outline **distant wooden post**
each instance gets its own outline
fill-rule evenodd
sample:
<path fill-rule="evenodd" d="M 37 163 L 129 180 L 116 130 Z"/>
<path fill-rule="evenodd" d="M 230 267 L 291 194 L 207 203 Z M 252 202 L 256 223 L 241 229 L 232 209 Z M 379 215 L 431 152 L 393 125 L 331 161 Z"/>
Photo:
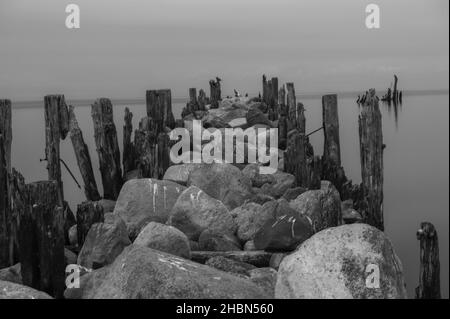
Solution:
<path fill-rule="evenodd" d="M 371 89 L 368 97 L 363 107 L 359 119 L 360 156 L 363 194 L 364 198 L 367 203 L 367 212 L 362 212 L 365 218 L 365 222 L 384 231 L 383 204 L 383 151 L 382 120 L 377 98 L 376 100 L 375 90 Z"/>
<path fill-rule="evenodd" d="M 104 191 L 104 198 L 107 199 L 116 200 L 123 184 L 122 173 L 120 158 L 120 152 L 118 144 L 116 128 L 113 119 L 113 107 L 110 100 L 106 98 L 100 98 L 93 103 L 91 113 L 94 125 L 94 135 L 99 161 L 103 187 Z"/>
<path fill-rule="evenodd" d="M 175 120 L 172 111 L 171 89 L 165 89 L 163 90 L 148 90 L 146 93 L 146 98 L 147 116 L 152 118 L 154 124 L 153 129 L 156 135 L 157 134 L 164 132 L 166 127 L 173 129 L 175 125 Z"/>
<path fill-rule="evenodd" d="M 57 298 L 62 298 L 65 287 L 64 233 L 64 223 L 63 208 L 58 205 L 58 185 L 56 181 L 42 181 L 32 183 L 26 185 L 26 195 L 27 203 L 24 208 L 19 217 L 19 242 L 20 252 L 21 272 L 23 283 L 36 289 L 44 291 Z"/>
<path fill-rule="evenodd" d="M 262 99 L 265 104 L 266 102 L 266 105 L 269 105 L 268 96 L 268 84 L 266 75 L 264 74 L 262 77 L 262 92 L 263 90 Z"/>
<path fill-rule="evenodd" d="M 285 172 L 289 173 L 295 176 L 297 186 L 307 187 L 308 185 L 307 164 L 306 160 L 305 143 L 305 136 L 297 130 L 292 130 L 288 133 L 287 140 L 287 145 L 285 153 L 284 160 Z"/>
<path fill-rule="evenodd" d="M 296 108 L 296 98 L 294 84 L 289 82 L 290 83 L 286 83 L 286 103 L 288 111 L 288 114 L 293 110 Z"/>
<path fill-rule="evenodd" d="M 308 189 L 314 190 L 315 189 L 320 189 L 321 187 L 322 164 L 322 161 L 320 157 L 321 156 L 313 156 L 310 160 L 308 167 Z"/>
<path fill-rule="evenodd" d="M 216 78 L 216 80 L 211 80 L 209 81 L 210 87 L 210 100 L 211 108 L 218 108 L 219 104 L 219 101 L 221 101 L 221 90 L 220 79 Z"/>
<path fill-rule="evenodd" d="M 129 172 L 136 168 L 136 162 L 134 144 L 133 146 L 132 139 L 133 127 L 132 122 L 133 114 L 127 106 L 125 109 L 124 121 L 125 123 L 123 129 L 123 170 L 124 176 Z"/>
<path fill-rule="evenodd" d="M 92 225 L 95 223 L 104 222 L 104 214 L 103 207 L 96 202 L 89 201 L 85 201 L 77 206 L 77 231 L 78 245 L 81 249 L 85 241 L 87 235 Z"/>
<path fill-rule="evenodd" d="M 58 200 L 59 206 L 63 206 L 64 199 L 63 188 L 63 184 L 61 178 L 60 151 L 60 140 L 65 139 L 69 130 L 68 115 L 68 110 L 65 101 L 64 95 L 49 95 L 44 97 L 45 105 L 45 123 L 46 143 L 46 147 L 45 151 L 47 163 L 48 176 L 49 180 L 56 180 L 58 187 Z"/>
<path fill-rule="evenodd" d="M 398 79 L 397 75 L 394 75 L 394 83 L 393 94 L 392 98 L 394 103 L 396 104 L 398 101 L 398 88 L 397 90 L 398 83 Z"/>
<path fill-rule="evenodd" d="M 430 222 L 422 222 L 420 228 L 417 232 L 417 238 L 420 242 L 420 270 L 419 285 L 416 289 L 416 299 L 441 299 L 440 280 L 440 270 L 439 251 L 438 236 L 435 228 Z"/>
<path fill-rule="evenodd" d="M 286 104 L 286 102 L 285 89 L 283 85 L 279 90 L 278 95 L 278 134 L 279 148 L 284 149 L 285 149 L 287 141 L 288 124 L 287 122 L 288 112 Z"/>
<path fill-rule="evenodd" d="M 200 89 L 199 92 L 198 98 L 199 110 L 204 110 L 206 109 L 207 99 L 206 95 L 203 89 Z"/>
<path fill-rule="evenodd" d="M 89 200 L 98 201 L 100 197 L 94 175 L 90 156 L 88 148 L 84 141 L 83 134 L 78 124 L 74 111 L 74 107 L 71 105 L 69 108 L 69 126 L 70 136 L 74 150 L 80 172 L 83 179 L 85 196 Z"/>

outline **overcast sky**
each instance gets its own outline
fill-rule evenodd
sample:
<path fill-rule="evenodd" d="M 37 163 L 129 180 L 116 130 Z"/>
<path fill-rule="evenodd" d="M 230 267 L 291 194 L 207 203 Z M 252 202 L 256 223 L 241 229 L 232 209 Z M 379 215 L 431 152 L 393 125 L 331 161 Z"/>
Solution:
<path fill-rule="evenodd" d="M 185 97 L 189 87 L 208 88 L 208 80 L 218 75 L 222 78 L 225 94 L 230 94 L 235 87 L 242 91 L 256 94 L 260 91 L 262 74 L 279 77 L 280 83 L 294 81 L 297 93 L 334 92 L 362 90 L 371 87 L 384 88 L 389 86 L 393 73 L 398 73 L 402 89 L 448 89 L 449 83 L 448 0 L 275 0 L 38 0 L 0 0 L 0 97 L 21 100 L 41 99 L 45 94 L 62 93 L 69 99 L 94 98 L 102 96 L 113 98 L 144 98 L 146 89 L 171 88 L 174 97 Z M 65 27 L 65 6 L 71 3 L 79 4 L 81 11 L 81 29 L 69 30 Z M 377 30 L 365 28 L 365 6 L 370 3 L 379 4 L 381 11 L 381 28 Z"/>

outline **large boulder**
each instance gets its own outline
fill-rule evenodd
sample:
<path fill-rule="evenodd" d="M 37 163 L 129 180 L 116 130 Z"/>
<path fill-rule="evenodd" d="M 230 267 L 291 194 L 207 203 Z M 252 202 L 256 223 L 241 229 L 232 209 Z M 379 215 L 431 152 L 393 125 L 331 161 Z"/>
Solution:
<path fill-rule="evenodd" d="M 402 264 L 395 253 L 392 245 L 384 233 L 373 227 L 365 224 L 352 224 L 326 229 L 316 234 L 304 243 L 292 254 L 284 258 L 279 268 L 275 294 L 275 298 L 304 298 L 321 299 L 325 298 L 336 299 L 361 298 L 365 299 L 378 298 L 406 298 L 405 282 L 403 277 Z"/>
<path fill-rule="evenodd" d="M 235 224 L 232 217 L 227 208 L 222 202 L 209 196 L 206 192 L 195 186 L 190 186 L 179 196 L 170 213 L 168 224 L 177 228 L 187 235 L 189 239 L 197 241 L 201 233 L 206 229 L 213 229 L 223 233 L 233 234 L 236 228 Z"/>
<path fill-rule="evenodd" d="M 146 225 L 135 240 L 134 244 L 148 247 L 157 250 L 172 254 L 183 258 L 190 259 L 191 253 L 189 241 L 186 235 L 174 227 L 154 222 L 151 222 Z"/>
<path fill-rule="evenodd" d="M 232 275 L 176 256 L 158 251 L 143 246 L 133 245 L 126 248 L 113 264 L 84 275 L 80 279 L 80 288 L 66 289 L 65 298 L 102 299 L 196 299 L 201 298 L 226 299 L 269 298 L 268 294 L 249 280 Z"/>
<path fill-rule="evenodd" d="M 102 267 L 113 262 L 126 246 L 130 245 L 131 243 L 128 237 L 128 233 L 124 221 L 118 216 L 112 213 L 110 213 L 105 215 L 105 223 L 96 223 L 91 226 L 84 243 L 78 256 L 77 264 L 90 269 L 94 269 Z"/>
<path fill-rule="evenodd" d="M 189 163 L 185 164 L 173 165 L 168 168 L 165 173 L 163 179 L 166 180 L 172 181 L 181 185 L 186 185 L 189 175 L 191 172 L 200 167 L 201 164 Z"/>
<path fill-rule="evenodd" d="M 220 232 L 214 229 L 205 229 L 201 234 L 198 241 L 199 245 L 199 249 L 203 251 L 237 251 L 242 250 L 241 243 L 240 245 L 239 241 L 233 234 Z"/>
<path fill-rule="evenodd" d="M 274 178 L 272 183 L 267 183 L 261 186 L 261 192 L 267 195 L 271 196 L 275 198 L 279 198 L 284 195 L 284 193 L 295 185 L 295 176 L 291 174 L 283 172 L 278 170 L 278 171 L 270 175 Z"/>
<path fill-rule="evenodd" d="M 235 219 L 237 227 L 237 236 L 242 242 L 246 242 L 254 239 L 256 233 L 264 226 L 266 222 L 272 218 L 275 210 L 278 204 L 276 201 L 269 201 L 262 205 L 257 204 L 252 202 L 247 203 L 241 206 L 234 209 L 231 213 Z"/>
<path fill-rule="evenodd" d="M 290 207 L 287 201 L 282 199 L 277 201 L 277 204 L 273 215 L 265 223 L 254 236 L 254 241 L 256 249 L 262 250 L 279 251 L 292 251 L 300 244 L 307 239 L 312 236 L 313 232 L 311 221 L 306 217 L 298 213 Z"/>
<path fill-rule="evenodd" d="M 52 299 L 52 297 L 45 293 L 23 285 L 7 281 L 0 280 L 0 299 Z"/>
<path fill-rule="evenodd" d="M 309 217 L 312 221 L 314 232 L 318 232 L 329 227 L 334 227 L 342 224 L 341 207 L 340 195 L 335 187 L 330 182 L 322 181 L 322 186 L 320 190 L 312 190 L 304 192 L 294 200 L 290 202 L 290 206 L 302 215 Z"/>
<path fill-rule="evenodd" d="M 190 186 L 196 186 L 212 197 L 221 201 L 230 209 L 233 209 L 243 204 L 245 201 L 253 196 L 253 192 L 250 180 L 244 176 L 238 168 L 230 164 L 223 164 L 215 163 L 213 164 L 205 164 L 200 168 L 195 170 L 189 175 L 188 184 Z"/>
<path fill-rule="evenodd" d="M 151 221 L 163 223 L 167 221 L 170 212 L 178 197 L 185 189 L 185 187 L 170 181 L 150 179 L 135 179 L 127 181 L 123 186 L 118 197 L 114 211 L 117 214 L 125 221 L 130 237 L 135 238 L 143 227 Z"/>

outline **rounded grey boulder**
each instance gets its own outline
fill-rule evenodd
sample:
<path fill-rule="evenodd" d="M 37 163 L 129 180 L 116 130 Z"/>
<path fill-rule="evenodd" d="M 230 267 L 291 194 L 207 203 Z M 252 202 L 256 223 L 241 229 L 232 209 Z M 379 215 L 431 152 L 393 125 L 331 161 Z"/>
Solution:
<path fill-rule="evenodd" d="M 326 229 L 316 234 L 301 244 L 297 250 L 283 259 L 279 268 L 275 292 L 275 298 L 340 299 L 407 298 L 401 262 L 395 253 L 391 243 L 384 233 L 373 227 L 365 224 L 352 224 Z"/>
<path fill-rule="evenodd" d="M 185 234 L 174 227 L 154 222 L 148 223 L 135 239 L 134 244 L 143 246 L 178 256 L 183 258 L 190 259 L 191 257 L 191 253 L 189 241 Z"/>

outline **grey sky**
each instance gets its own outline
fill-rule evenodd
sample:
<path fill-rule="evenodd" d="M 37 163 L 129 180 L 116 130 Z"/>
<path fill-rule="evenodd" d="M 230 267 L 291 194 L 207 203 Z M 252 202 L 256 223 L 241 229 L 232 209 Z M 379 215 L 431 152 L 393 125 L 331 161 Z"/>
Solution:
<path fill-rule="evenodd" d="M 257 93 L 260 89 L 261 75 L 278 76 L 281 82 L 294 81 L 297 93 L 353 91 L 371 87 L 384 88 L 389 85 L 394 72 L 399 75 L 402 89 L 446 89 L 449 84 L 448 0 L 307 0 L 112 0 L 27 0 L 0 0 L 0 97 L 18 100 L 40 99 L 47 93 L 64 93 L 69 99 L 92 98 L 103 96 L 114 98 L 143 98 L 146 89 L 171 88 L 175 97 L 185 97 L 189 87 L 207 88 L 209 79 L 219 75 L 223 80 L 225 94 L 231 93 L 234 87 L 246 92 Z M 65 6 L 70 3 L 79 4 L 81 11 L 81 30 L 68 30 L 65 26 Z M 381 30 L 370 30 L 365 27 L 365 6 L 370 3 L 379 4 L 381 11 Z"/>

